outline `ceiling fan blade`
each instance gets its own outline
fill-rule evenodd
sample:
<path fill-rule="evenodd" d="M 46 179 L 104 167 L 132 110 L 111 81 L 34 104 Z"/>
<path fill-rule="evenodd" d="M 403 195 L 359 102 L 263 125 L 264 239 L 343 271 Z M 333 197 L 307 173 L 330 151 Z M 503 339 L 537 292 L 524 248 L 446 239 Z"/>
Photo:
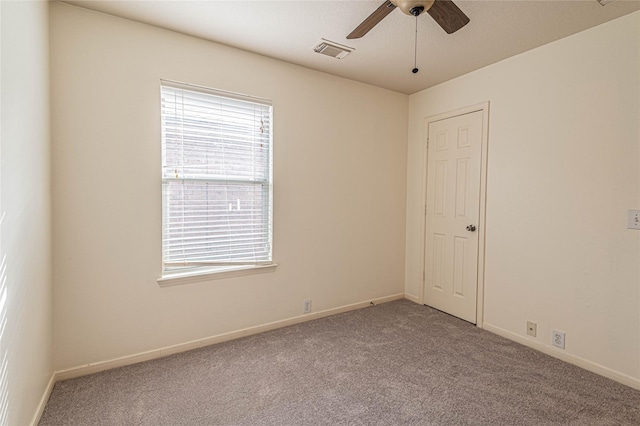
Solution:
<path fill-rule="evenodd" d="M 450 0 L 436 0 L 432 6 L 428 10 L 428 12 L 431 16 L 448 34 L 452 34 L 467 24 L 471 20 Z"/>
<path fill-rule="evenodd" d="M 376 25 L 392 11 L 397 7 L 387 0 L 380 6 L 368 17 L 355 29 L 347 36 L 347 39 L 354 39 L 363 37 L 366 34 Z"/>

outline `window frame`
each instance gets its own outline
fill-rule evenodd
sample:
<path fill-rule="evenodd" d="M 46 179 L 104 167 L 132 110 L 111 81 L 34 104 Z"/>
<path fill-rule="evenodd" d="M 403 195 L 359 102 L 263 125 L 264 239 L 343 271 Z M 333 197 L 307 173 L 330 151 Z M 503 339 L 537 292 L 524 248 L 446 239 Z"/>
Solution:
<path fill-rule="evenodd" d="M 161 234 L 162 247 L 161 266 L 161 276 L 157 279 L 158 285 L 165 286 L 267 272 L 273 272 L 277 264 L 273 262 L 273 103 L 269 100 L 202 86 L 168 80 L 160 80 L 160 125 L 161 135 L 160 139 L 162 156 L 161 167 L 162 217 L 161 223 L 162 227 Z M 167 166 L 166 155 L 167 145 L 165 137 L 165 110 L 163 104 L 163 91 L 165 87 L 169 89 L 194 92 L 201 96 L 210 96 L 227 100 L 245 102 L 249 104 L 257 104 L 268 107 L 269 111 L 268 136 L 268 159 L 263 179 L 239 179 L 229 174 L 215 177 L 211 175 L 206 177 L 190 178 L 186 174 L 182 177 L 172 177 L 166 172 Z M 167 262 L 165 250 L 169 240 L 165 234 L 168 228 L 168 213 L 169 204 L 167 192 L 170 184 L 179 182 L 186 184 L 196 182 L 214 184 L 244 184 L 262 188 L 263 198 L 262 208 L 259 215 L 265 222 L 262 227 L 267 229 L 266 234 L 268 242 L 267 259 L 245 262 L 219 262 L 215 261 L 193 262 L 187 266 L 167 266 L 167 263 L 175 264 L 176 262 Z M 252 161 L 258 158 L 253 154 Z"/>

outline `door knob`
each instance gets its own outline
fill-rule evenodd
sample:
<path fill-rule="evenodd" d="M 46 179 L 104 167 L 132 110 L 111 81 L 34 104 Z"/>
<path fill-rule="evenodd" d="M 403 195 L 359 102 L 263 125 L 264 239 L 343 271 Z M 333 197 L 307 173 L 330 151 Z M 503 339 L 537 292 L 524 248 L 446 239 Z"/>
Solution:
<path fill-rule="evenodd" d="M 476 226 L 474 225 L 468 225 L 466 228 L 467 231 L 474 232 L 476 231 Z"/>

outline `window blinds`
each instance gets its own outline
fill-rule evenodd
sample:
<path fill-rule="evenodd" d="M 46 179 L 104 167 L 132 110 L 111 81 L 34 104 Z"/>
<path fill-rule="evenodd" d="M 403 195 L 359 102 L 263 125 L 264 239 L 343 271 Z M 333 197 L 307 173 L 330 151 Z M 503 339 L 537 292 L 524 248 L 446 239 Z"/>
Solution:
<path fill-rule="evenodd" d="M 165 271 L 181 267 L 263 264 L 271 262 L 272 222 L 271 218 L 272 194 L 271 178 L 272 110 L 269 102 L 203 89 L 163 82 L 161 86 L 163 178 L 163 260 Z"/>

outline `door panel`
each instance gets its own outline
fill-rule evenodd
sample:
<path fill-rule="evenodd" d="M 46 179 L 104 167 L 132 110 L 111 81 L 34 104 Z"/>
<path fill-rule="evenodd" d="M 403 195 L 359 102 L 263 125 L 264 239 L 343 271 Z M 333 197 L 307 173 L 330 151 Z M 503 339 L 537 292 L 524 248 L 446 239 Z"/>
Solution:
<path fill-rule="evenodd" d="M 478 111 L 471 113 L 429 123 L 426 208 L 425 292 L 425 304 L 476 324 L 477 279 L 478 269 L 478 232 L 480 209 L 480 185 L 483 112 Z M 466 228 L 470 225 L 475 227 L 473 231 Z"/>

